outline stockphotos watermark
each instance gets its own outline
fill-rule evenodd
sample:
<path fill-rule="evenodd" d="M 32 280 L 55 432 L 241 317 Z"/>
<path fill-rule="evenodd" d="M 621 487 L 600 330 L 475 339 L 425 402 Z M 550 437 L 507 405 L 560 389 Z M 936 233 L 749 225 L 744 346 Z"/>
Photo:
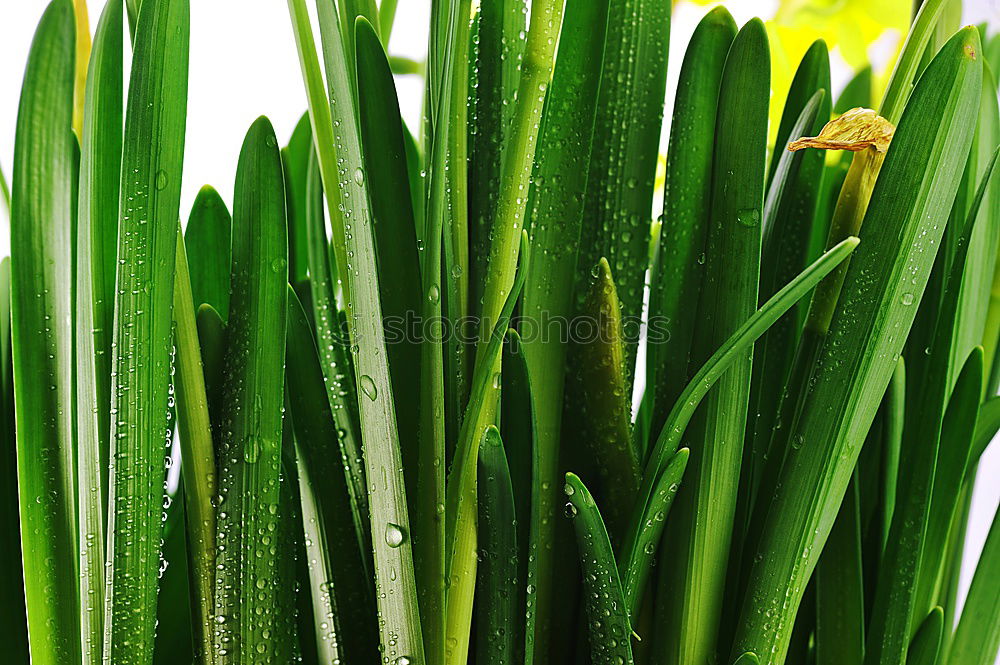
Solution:
<path fill-rule="evenodd" d="M 645 320 L 638 316 L 611 317 L 607 312 L 569 317 L 555 316 L 543 310 L 539 316 L 513 316 L 507 327 L 516 329 L 523 343 L 608 344 L 618 339 L 627 344 L 645 340 L 653 344 L 666 343 L 670 338 L 670 318 L 655 317 Z M 425 318 L 417 312 L 409 311 L 403 316 L 383 316 L 383 331 L 385 344 L 453 343 L 473 345 L 487 340 L 496 325 L 479 317 L 469 316 L 453 319 L 446 317 Z M 349 343 L 345 328 L 334 341 L 344 345 Z M 364 343 L 358 339 L 355 343 Z"/>

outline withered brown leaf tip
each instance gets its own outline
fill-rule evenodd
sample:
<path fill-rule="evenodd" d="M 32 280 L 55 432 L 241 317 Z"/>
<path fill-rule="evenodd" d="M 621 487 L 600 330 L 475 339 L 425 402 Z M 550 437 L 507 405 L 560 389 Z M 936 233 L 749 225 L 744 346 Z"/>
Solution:
<path fill-rule="evenodd" d="M 859 107 L 849 110 L 824 126 L 817 137 L 803 137 L 789 143 L 788 150 L 794 151 L 806 148 L 816 148 L 830 150 L 839 150 L 860 151 L 870 147 L 883 154 L 887 150 L 895 129 L 894 125 L 873 110 Z"/>

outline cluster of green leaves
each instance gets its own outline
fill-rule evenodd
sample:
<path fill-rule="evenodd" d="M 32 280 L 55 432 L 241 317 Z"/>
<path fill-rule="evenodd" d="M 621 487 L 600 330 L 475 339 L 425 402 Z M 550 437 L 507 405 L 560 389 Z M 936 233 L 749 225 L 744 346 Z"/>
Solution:
<path fill-rule="evenodd" d="M 200 191 L 184 230 L 179 222 L 188 68 L 189 0 L 107 0 L 89 53 L 77 45 L 79 1 L 52 0 L 38 27 L 25 70 L 10 196 L 11 257 L 0 265 L 0 428 L 0 489 L 19 510 L 0 510 L 8 575 L 0 586 L 8 658 L 37 665 L 291 663 L 390 665 L 631 664 L 988 665 L 1000 646 L 1000 527 L 995 520 L 960 617 L 955 600 L 977 461 L 1000 427 L 1000 177 L 994 177 L 1000 132 L 994 67 L 1000 66 L 1000 36 L 957 26 L 954 0 L 922 2 L 878 110 L 896 128 L 890 147 L 842 154 L 783 149 L 850 108 L 873 106 L 870 69 L 832 100 L 828 48 L 819 40 L 805 55 L 786 95 L 775 146 L 768 150 L 769 44 L 759 19 L 739 28 L 724 8 L 708 11 L 688 44 L 673 100 L 662 216 L 652 219 L 658 140 L 664 115 L 670 0 L 531 0 L 432 0 L 428 59 L 419 67 L 386 56 L 395 0 L 316 0 L 287 0 L 309 109 L 283 149 L 266 117 L 250 126 L 239 158 L 232 210 L 210 186 Z M 426 73 L 424 124 L 408 128 L 401 118 L 393 74 Z"/>

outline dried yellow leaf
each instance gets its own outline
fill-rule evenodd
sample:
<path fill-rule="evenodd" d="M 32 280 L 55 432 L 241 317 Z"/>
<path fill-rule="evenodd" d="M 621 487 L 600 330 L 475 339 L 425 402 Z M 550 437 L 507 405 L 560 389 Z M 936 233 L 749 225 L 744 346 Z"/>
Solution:
<path fill-rule="evenodd" d="M 825 125 L 817 137 L 803 137 L 788 144 L 788 150 L 794 151 L 806 148 L 815 148 L 831 150 L 839 150 L 860 151 L 870 147 L 881 153 L 886 152 L 896 127 L 873 110 L 858 107 L 850 110 Z"/>

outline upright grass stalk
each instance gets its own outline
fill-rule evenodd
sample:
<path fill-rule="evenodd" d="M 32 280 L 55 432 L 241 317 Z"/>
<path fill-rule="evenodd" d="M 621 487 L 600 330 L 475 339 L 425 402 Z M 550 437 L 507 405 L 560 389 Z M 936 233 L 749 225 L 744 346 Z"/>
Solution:
<path fill-rule="evenodd" d="M 431 338 L 423 341 L 421 352 L 421 391 L 416 523 L 418 528 L 415 550 L 416 569 L 426 657 L 431 665 L 445 664 L 447 546 L 445 528 L 447 449 L 444 341 Z M 460 8 L 469 6 L 467 2 L 432 3 L 431 16 L 431 41 L 437 47 L 427 56 L 430 63 L 427 84 L 427 179 L 423 235 L 424 248 L 421 259 L 422 315 L 425 321 L 441 320 L 443 314 L 439 284 L 442 276 L 443 226 L 448 209 L 447 188 L 448 150 L 454 96 L 446 86 L 440 91 L 438 77 L 456 87 L 464 87 L 465 81 L 455 79 L 456 60 L 464 50 L 464 45 L 459 43 L 460 23 L 465 19 Z"/>
<path fill-rule="evenodd" d="M 157 575 L 160 564 L 161 519 L 165 476 L 164 447 L 168 440 L 168 399 L 172 359 L 172 315 L 175 255 L 185 131 L 188 68 L 189 12 L 188 0 L 148 0 L 138 20 L 129 89 L 123 148 L 114 334 L 112 345 L 111 472 L 108 525 L 108 564 L 104 648 L 105 661 L 124 665 L 146 663 L 152 655 L 156 620 Z"/>
<path fill-rule="evenodd" d="M 73 400 L 73 339 L 64 326 L 73 322 L 74 249 L 72 232 L 76 215 L 77 150 L 72 132 L 75 24 L 70 0 L 53 0 L 42 15 L 29 54 L 18 112 L 13 177 L 11 228 L 11 302 L 14 387 L 22 558 L 32 566 L 24 578 L 31 660 L 40 665 L 80 661 L 80 632 L 76 514 L 76 460 Z"/>
<path fill-rule="evenodd" d="M 525 0 L 480 0 L 475 22 L 475 35 L 473 39 L 474 66 L 474 119 L 471 124 L 469 181 L 470 311 L 477 315 L 481 306 L 490 245 L 490 233 L 495 218 L 504 160 L 509 156 L 503 147 L 510 135 L 511 121 L 517 106 L 515 102 L 525 42 L 527 9 Z"/>
<path fill-rule="evenodd" d="M 511 291 L 519 250 L 519 239 L 525 225 L 526 211 L 543 108 L 552 73 L 557 39 L 562 21 L 563 3 L 556 0 L 542 0 L 532 3 L 527 42 L 524 51 L 517 97 L 518 102 L 512 121 L 508 146 L 510 158 L 503 162 L 498 202 L 491 232 L 493 238 L 485 281 L 480 323 L 480 333 L 475 366 L 478 374 L 488 345 L 487 340 Z M 535 611 L 542 620 L 536 624 L 535 639 L 544 643 L 551 591 L 549 576 L 552 564 L 550 549 L 537 546 L 538 583 L 535 587 Z M 555 504 L 556 480 L 555 458 L 550 468 L 538 470 L 542 481 L 539 510 L 531 519 L 540 521 L 537 544 L 550 541 L 551 516 Z M 476 422 L 462 425 L 474 428 L 467 440 L 472 448 L 466 458 L 473 469 L 480 434 L 494 419 L 497 395 L 495 390 L 481 412 L 475 415 Z M 467 559 L 449 564 L 464 569 L 465 585 L 473 587 L 475 565 L 474 546 L 465 550 Z M 465 516 L 462 537 L 474 538 L 475 493 L 471 493 L 471 502 L 464 502 L 461 509 L 470 513 Z M 498 357 L 494 362 L 493 373 L 500 371 Z M 471 619 L 471 602 L 469 602 L 467 624 Z"/>
<path fill-rule="evenodd" d="M 861 249 L 852 260 L 844 282 L 847 286 L 820 351 L 820 369 L 789 439 L 792 443 L 778 486 L 762 499 L 766 516 L 756 546 L 733 653 L 754 652 L 769 665 L 782 662 L 788 645 L 790 624 L 834 519 L 864 437 L 891 376 L 927 279 L 958 181 L 959 167 L 967 157 L 981 82 L 981 61 L 977 58 L 978 36 L 965 29 L 949 42 L 923 74 L 900 121 L 865 217 L 873 223 L 863 226 Z"/>
<path fill-rule="evenodd" d="M 11 272 L 9 256 L 0 260 L 0 429 L 0 443 L 3 447 L 0 457 L 0 479 L 2 495 L 8 506 L 16 507 L 18 502 L 17 456 L 11 338 L 10 285 Z M 6 654 L 16 662 L 30 662 L 25 604 L 24 567 L 21 558 L 20 513 L 16 508 L 5 512 L 0 517 L 0 528 L 10 546 L 0 552 L 0 564 L 13 573 L 0 581 L 0 596 L 6 600 L 0 608 L 0 639 L 4 640 Z"/>
<path fill-rule="evenodd" d="M 584 203 L 578 192 L 586 191 L 597 106 L 579 103 L 579 99 L 595 99 L 599 94 L 609 11 L 607 0 L 592 2 L 567 2 L 546 113 L 539 133 L 536 165 L 530 191 L 530 231 L 535 250 L 527 268 L 522 313 L 537 324 L 534 333 L 525 340 L 524 353 L 531 386 L 529 397 L 534 441 L 532 464 L 538 484 L 521 490 L 529 494 L 530 514 L 518 515 L 519 522 L 530 528 L 526 575 L 537 593 L 529 594 L 526 612 L 526 663 L 546 656 L 546 631 L 535 626 L 549 622 L 545 602 L 538 608 L 538 588 L 545 585 L 547 555 L 540 554 L 553 534 L 551 526 L 558 494 L 547 490 L 546 483 L 556 483 L 562 425 L 567 347 L 558 326 L 568 323 L 574 309 L 573 294 Z M 504 393 L 504 402 L 514 398 Z"/>
<path fill-rule="evenodd" d="M 516 303 L 524 284 L 524 270 L 517 272 L 511 293 L 504 305 L 484 351 L 486 359 L 476 371 L 453 465 L 448 478 L 446 512 L 446 543 L 449 548 L 445 564 L 449 582 L 447 602 L 445 659 L 447 663 L 463 663 L 467 657 L 471 632 L 470 628 L 478 557 L 477 524 L 478 504 L 477 489 L 478 443 L 471 441 L 471 437 L 485 435 L 483 415 L 496 397 L 496 373 L 491 370 L 501 361 L 501 346 Z M 530 261 L 526 231 L 521 234 L 521 254 L 525 263 Z"/>
<path fill-rule="evenodd" d="M 705 268 L 704 256 L 711 200 L 712 168 L 720 83 L 727 54 L 737 31 L 733 18 L 725 8 L 719 7 L 707 13 L 693 33 L 682 63 L 674 105 L 668 151 L 671 157 L 667 164 L 664 189 L 663 218 L 656 260 L 652 272 L 648 321 L 658 326 L 661 321 L 669 322 L 669 334 L 649 340 L 646 377 L 647 391 L 652 393 L 653 407 L 651 431 L 655 433 L 662 427 L 669 408 L 689 378 L 689 360 Z"/>
<path fill-rule="evenodd" d="M 370 516 L 380 623 L 380 636 L 385 658 L 423 662 L 423 648 L 412 556 L 412 545 L 398 436 L 385 349 L 371 213 L 360 147 L 358 121 L 351 104 L 351 78 L 345 59 L 336 13 L 326 3 L 320 3 L 319 14 L 325 42 L 324 53 L 331 95 L 328 101 L 323 97 L 321 76 L 305 0 L 288 0 L 305 81 L 315 143 L 334 236 L 333 240 L 347 305 L 347 317 L 357 381 L 366 473 L 369 480 Z"/>
<path fill-rule="evenodd" d="M 692 363 L 700 364 L 757 308 L 769 79 L 767 36 L 762 23 L 755 19 L 740 29 L 729 51 L 721 79 L 713 168 L 712 200 L 705 255 L 705 275 L 692 347 Z M 679 560 L 666 574 L 678 590 L 664 601 L 670 634 L 664 641 L 666 663 L 710 662 L 716 650 L 738 489 L 749 394 L 751 363 L 749 358 L 736 362 L 709 395 L 694 422 L 693 436 L 704 444 L 692 447 L 691 461 L 666 538 L 678 548 Z"/>
<path fill-rule="evenodd" d="M 232 230 L 231 216 L 225 203 L 214 188 L 206 186 L 199 190 L 192 208 L 185 231 L 185 245 L 193 303 L 196 308 L 204 304 L 211 305 L 223 320 L 227 320 L 229 315 Z"/>
<path fill-rule="evenodd" d="M 220 664 L 244 662 L 249 658 L 289 662 L 292 651 L 291 636 L 283 633 L 284 618 L 278 615 L 282 597 L 291 593 L 279 583 L 277 535 L 280 494 L 279 489 L 284 395 L 282 379 L 284 366 L 288 256 L 284 185 L 281 161 L 272 127 L 266 118 L 260 118 L 250 127 L 240 155 L 233 220 L 232 299 L 225 358 L 219 468 L 218 565 L 216 588 L 217 657 Z"/>
<path fill-rule="evenodd" d="M 308 571 L 308 588 L 312 599 L 315 639 L 322 662 L 334 662 L 338 659 L 376 659 L 378 644 L 374 589 L 365 555 L 367 545 L 358 541 L 347 473 L 337 455 L 329 455 L 331 443 L 337 441 L 338 427 L 328 402 L 315 341 L 303 308 L 290 289 L 289 298 L 286 368 L 289 414 L 293 422 Z"/>
<path fill-rule="evenodd" d="M 176 401 L 182 460 L 181 468 L 184 485 L 185 520 L 192 578 L 192 594 L 197 652 L 206 665 L 212 665 L 215 661 L 212 643 L 214 629 L 214 601 L 216 541 L 216 511 L 213 502 L 218 495 L 216 472 L 216 459 L 196 317 L 184 239 L 178 222 L 174 296 L 174 311 L 177 370 Z"/>
<path fill-rule="evenodd" d="M 642 313 L 644 282 L 649 260 L 651 212 L 666 81 L 670 20 L 672 3 L 665 0 L 611 0 L 600 93 L 596 100 L 597 118 L 585 206 L 586 223 L 583 228 L 577 271 L 582 281 L 601 257 L 606 258 L 611 268 L 622 305 L 622 317 L 625 324 L 625 376 L 630 395 L 638 343 L 638 322 Z"/>
<path fill-rule="evenodd" d="M 111 336 L 114 324 L 114 288 L 122 159 L 123 11 L 120 0 L 112 0 L 106 6 L 97 30 L 87 84 L 86 102 L 82 119 L 76 276 L 76 403 L 79 543 L 80 552 L 81 648 L 85 663 L 95 664 L 102 662 L 104 605 L 107 478 L 106 474 L 110 445 Z"/>

